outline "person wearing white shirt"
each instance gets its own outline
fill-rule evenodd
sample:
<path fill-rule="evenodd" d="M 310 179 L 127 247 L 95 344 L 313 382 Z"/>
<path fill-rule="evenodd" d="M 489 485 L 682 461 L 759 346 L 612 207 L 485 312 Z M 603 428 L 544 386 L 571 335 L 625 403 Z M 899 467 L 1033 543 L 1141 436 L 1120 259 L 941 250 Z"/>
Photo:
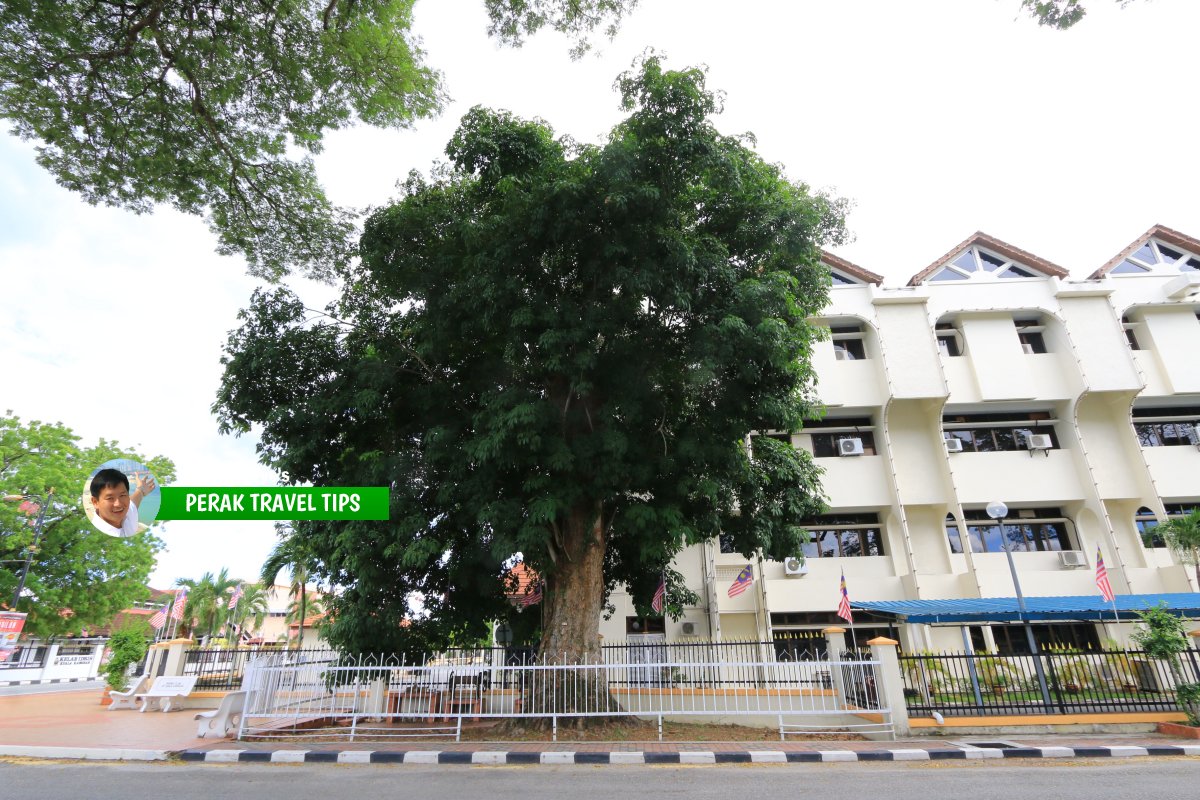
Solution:
<path fill-rule="evenodd" d="M 137 533 L 139 519 L 138 508 L 142 500 L 156 488 L 154 478 L 148 474 L 135 473 L 133 477 L 136 485 L 134 492 L 130 495 L 130 483 L 126 475 L 118 469 L 107 468 L 99 470 L 93 478 L 90 486 L 91 500 L 95 513 L 92 522 L 97 529 L 112 536 L 129 537 Z"/>

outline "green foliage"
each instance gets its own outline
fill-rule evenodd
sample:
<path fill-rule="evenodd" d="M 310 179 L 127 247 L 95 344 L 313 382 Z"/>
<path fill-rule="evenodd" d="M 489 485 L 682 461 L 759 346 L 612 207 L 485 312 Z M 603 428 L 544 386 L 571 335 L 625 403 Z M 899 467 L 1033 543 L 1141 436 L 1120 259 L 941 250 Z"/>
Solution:
<path fill-rule="evenodd" d="M 26 557 L 31 556 L 25 590 L 16 610 L 29 612 L 25 631 L 43 637 L 78 634 L 83 628 L 108 625 L 116 614 L 149 595 L 146 583 L 162 544 L 150 531 L 128 538 L 111 537 L 96 530 L 87 519 L 81 500 L 85 482 L 93 469 L 112 458 L 128 458 L 145 464 L 163 485 L 174 479 L 174 464 L 164 457 L 147 458 L 114 442 L 102 440 L 92 447 L 81 447 L 72 431 L 59 423 L 25 422 L 8 412 L 0 418 L 0 494 L 26 494 L 43 498 L 49 489 L 55 490 L 43 520 L 41 540 L 34 550 L 37 499 L 23 505 L 0 501 L 0 601 L 11 602 Z"/>
<path fill-rule="evenodd" d="M 293 530 L 318 576 L 345 589 L 330 602 L 330 640 L 351 650 L 397 650 L 486 636 L 486 620 L 506 617 L 505 576 L 515 553 L 548 582 L 546 613 L 561 607 L 596 630 L 605 589 L 624 582 L 648 605 L 653 580 L 681 549 L 723 533 L 740 552 L 781 558 L 801 551 L 801 519 L 821 511 L 817 470 L 808 454 L 763 437 L 747 449 L 749 430 L 795 430 L 814 413 L 810 351 L 820 333 L 805 320 L 825 306 L 830 279 L 818 247 L 843 236 L 843 204 L 788 180 L 738 139 L 720 134 L 709 119 L 718 106 L 701 70 L 667 71 L 651 56 L 619 81 L 628 115 L 602 146 L 577 146 L 540 123 L 477 107 L 468 113 L 446 149 L 452 162 L 429 178 L 410 176 L 403 201 L 372 214 L 361 243 L 362 265 L 348 273 L 340 301 L 315 318 L 289 291 L 257 292 L 228 343 L 223 384 L 215 408 L 226 433 L 261 425 L 260 457 L 289 483 L 391 486 L 390 522 L 299 522 Z M 592 547 L 604 548 L 595 574 L 578 574 Z"/>
<path fill-rule="evenodd" d="M 1188 723 L 1193 726 L 1200 726 L 1200 683 L 1182 683 L 1175 686 L 1175 692 L 1178 702 L 1184 709 L 1188 719 Z"/>
<path fill-rule="evenodd" d="M 1179 655 L 1188 649 L 1189 645 L 1183 619 L 1168 612 L 1164 603 L 1137 613 L 1146 627 L 1133 633 L 1131 637 L 1150 657 L 1166 662 L 1174 677 L 1176 700 L 1187 715 L 1192 724 L 1200 724 L 1200 691 L 1193 691 L 1196 684 L 1186 683 L 1179 661 Z"/>
<path fill-rule="evenodd" d="M 1021 5 L 1029 14 L 1037 19 L 1039 25 L 1065 30 L 1073 26 L 1084 18 L 1087 12 L 1083 0 L 1022 0 Z M 1133 0 L 1117 0 L 1122 7 L 1126 5 Z"/>
<path fill-rule="evenodd" d="M 1131 634 L 1131 638 L 1150 657 L 1163 660 L 1172 660 L 1187 649 L 1188 643 L 1183 620 L 1167 611 L 1164 604 L 1138 612 L 1139 617 L 1146 627 Z"/>
<path fill-rule="evenodd" d="M 10 120 L 17 135 L 38 142 L 38 161 L 62 184 L 87 200 L 144 212 L 162 202 L 189 214 L 206 214 L 223 253 L 242 253 L 254 274 L 275 278 L 296 267 L 321 278 L 352 257 L 353 212 L 332 205 L 317 181 L 310 154 L 320 152 L 324 133 L 361 121 L 377 126 L 404 127 L 439 110 L 445 101 L 439 72 L 429 67 L 411 29 L 413 0 L 182 0 L 168 3 L 163 0 L 19 0 L 0 5 L 0 117 Z M 618 20 L 637 0 L 485 0 L 495 36 L 512 45 L 544 24 L 583 37 L 605 19 Z"/>
<path fill-rule="evenodd" d="M 1193 508 L 1188 514 L 1181 517 L 1173 517 L 1156 527 L 1153 531 L 1162 536 L 1167 546 L 1182 563 L 1193 565 L 1196 571 L 1197 582 L 1200 582 L 1200 508 Z"/>
<path fill-rule="evenodd" d="M 216 576 L 209 572 L 204 573 L 200 579 L 179 579 L 176 583 L 189 589 L 184 611 L 184 618 L 191 632 L 200 635 L 214 636 L 221 633 L 231 613 L 228 603 L 231 594 L 241 581 L 237 579 L 229 577 L 227 568 L 222 568 Z"/>
<path fill-rule="evenodd" d="M 148 649 L 147 637 L 149 632 L 149 627 L 144 621 L 138 620 L 112 633 L 109 642 L 110 656 L 102 673 L 109 687 L 117 691 L 126 691 L 128 684 L 128 668 L 142 660 Z"/>

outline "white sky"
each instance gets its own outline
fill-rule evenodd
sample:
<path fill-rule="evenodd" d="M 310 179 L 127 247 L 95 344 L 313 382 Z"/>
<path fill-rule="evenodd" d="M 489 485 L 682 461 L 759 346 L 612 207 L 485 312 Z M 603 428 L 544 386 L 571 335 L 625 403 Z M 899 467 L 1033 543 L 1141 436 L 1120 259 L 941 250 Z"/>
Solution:
<path fill-rule="evenodd" d="M 613 81 L 648 46 L 666 55 L 668 68 L 708 64 L 710 87 L 728 94 L 718 125 L 726 133 L 755 132 L 763 157 L 783 165 L 791 178 L 835 190 L 856 203 L 849 222 L 857 240 L 835 252 L 897 285 L 979 229 L 1085 277 L 1156 222 L 1200 236 L 1197 146 L 1200 123 L 1195 80 L 1200 4 L 1189 0 L 1145 0 L 1120 11 L 1112 0 L 1093 0 L 1091 14 L 1071 32 L 1052 32 L 1019 15 L 1018 0 L 736 2 L 645 0 L 602 54 L 571 63 L 564 38 L 546 33 L 518 50 L 501 50 L 485 37 L 486 20 L 479 0 L 421 0 L 415 25 L 454 102 L 441 117 L 404 132 L 356 129 L 331 136 L 318 162 L 321 177 L 336 202 L 357 206 L 384 204 L 410 169 L 428 170 L 468 107 L 482 104 L 548 120 L 558 133 L 596 142 L 621 118 Z M 218 385 L 220 348 L 254 285 L 238 259 L 216 257 L 213 238 L 201 221 L 164 210 L 144 216 L 86 205 L 58 186 L 34 164 L 31 145 L 0 134 L 0 407 L 29 419 L 63 422 L 90 444 L 102 437 L 175 460 L 178 485 L 273 485 L 275 476 L 256 463 L 253 438 L 218 437 L 210 409 Z M 159 588 L 227 565 L 233 575 L 252 580 L 274 541 L 270 523 L 176 522 L 159 526 L 167 547 L 150 582 Z M 318 306 L 331 296 L 328 288 L 307 286 L 304 295 Z"/>

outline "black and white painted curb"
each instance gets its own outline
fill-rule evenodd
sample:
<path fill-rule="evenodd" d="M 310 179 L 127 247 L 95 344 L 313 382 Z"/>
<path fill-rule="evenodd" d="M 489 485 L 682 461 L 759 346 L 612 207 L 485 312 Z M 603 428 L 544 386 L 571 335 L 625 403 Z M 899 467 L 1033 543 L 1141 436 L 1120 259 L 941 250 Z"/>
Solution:
<path fill-rule="evenodd" d="M 1094 758 L 1148 756 L 1200 756 L 1200 745 L 1163 746 L 1032 747 L 927 749 L 920 748 L 867 751 L 837 750 L 795 752 L 773 751 L 698 751 L 664 752 L 615 751 L 609 752 L 535 751 L 443 751 L 287 750 L 265 751 L 230 749 L 184 751 L 178 755 L 185 761 L 212 763 L 282 763 L 511 765 L 516 764 L 566 765 L 701 764 L 746 763 L 822 763 L 1040 758 Z"/>
<path fill-rule="evenodd" d="M 45 685 L 67 683 L 97 681 L 101 679 L 97 677 L 83 677 L 79 678 L 62 678 L 38 680 L 28 680 L 0 682 L 0 688 L 4 688 L 12 686 L 41 685 Z"/>

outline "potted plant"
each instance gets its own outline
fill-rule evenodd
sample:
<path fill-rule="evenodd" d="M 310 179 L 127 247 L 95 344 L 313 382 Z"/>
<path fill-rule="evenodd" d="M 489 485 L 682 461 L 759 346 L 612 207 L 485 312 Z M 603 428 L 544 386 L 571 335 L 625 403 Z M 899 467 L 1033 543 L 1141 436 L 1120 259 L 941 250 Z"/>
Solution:
<path fill-rule="evenodd" d="M 128 684 L 128 674 L 129 667 L 141 661 L 145 655 L 148 648 L 144 625 L 133 624 L 112 632 L 109 642 L 110 657 L 101 672 L 107 683 L 101 702 L 103 705 L 110 702 L 109 691 L 126 691 Z"/>
<path fill-rule="evenodd" d="M 976 669 L 980 680 L 988 690 L 997 696 L 1003 695 L 1007 688 L 1014 683 L 1012 668 L 1008 662 L 993 654 L 976 658 Z"/>

